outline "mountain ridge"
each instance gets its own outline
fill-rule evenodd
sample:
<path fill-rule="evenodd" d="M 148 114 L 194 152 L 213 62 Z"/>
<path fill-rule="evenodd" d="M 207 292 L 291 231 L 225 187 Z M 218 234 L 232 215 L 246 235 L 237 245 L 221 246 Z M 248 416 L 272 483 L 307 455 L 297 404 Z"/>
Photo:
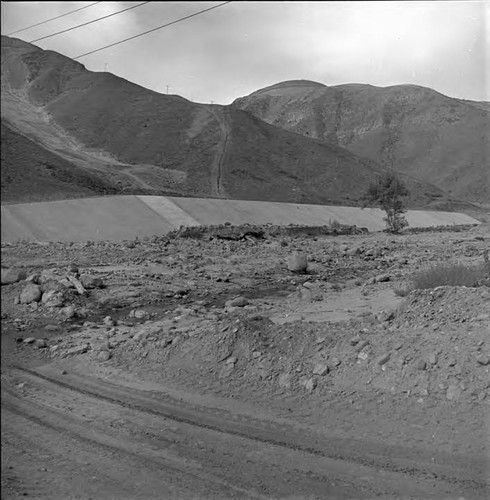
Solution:
<path fill-rule="evenodd" d="M 286 81 L 254 92 L 248 96 L 236 99 L 232 105 L 278 127 L 344 147 L 354 153 L 372 160 L 387 168 L 409 175 L 469 201 L 490 200 L 490 147 L 488 138 L 490 129 L 490 114 L 487 108 L 488 103 L 450 98 L 430 88 L 413 85 L 398 85 L 383 87 L 361 84 L 347 84 L 332 86 L 299 86 Z"/>
<path fill-rule="evenodd" d="M 27 160 L 19 163 L 8 144 L 23 139 L 30 141 L 28 149 L 42 156 L 38 148 L 48 151 L 52 165 L 46 186 L 60 177 L 66 176 L 67 162 L 73 165 L 73 182 L 91 179 L 89 191 L 117 194 L 142 194 L 228 198 L 327 204 L 358 204 L 367 185 L 381 170 L 377 163 L 337 145 L 313 138 L 305 138 L 293 131 L 283 130 L 233 106 L 210 105 L 194 103 L 179 96 L 160 94 L 108 73 L 88 71 L 83 65 L 54 51 L 47 51 L 23 41 L 2 36 L 2 117 L 6 140 L 1 154 L 8 158 L 11 172 L 17 162 L 25 171 L 21 179 L 27 178 L 27 172 L 42 176 L 47 174 L 45 169 L 34 169 Z M 445 210 L 450 202 L 442 191 L 409 177 L 405 177 L 412 188 L 411 207 L 442 206 Z M 6 179 L 2 181 L 2 199 L 17 202 L 22 186 Z M 52 200 L 52 193 L 40 190 L 35 194 L 37 202 L 45 196 Z"/>

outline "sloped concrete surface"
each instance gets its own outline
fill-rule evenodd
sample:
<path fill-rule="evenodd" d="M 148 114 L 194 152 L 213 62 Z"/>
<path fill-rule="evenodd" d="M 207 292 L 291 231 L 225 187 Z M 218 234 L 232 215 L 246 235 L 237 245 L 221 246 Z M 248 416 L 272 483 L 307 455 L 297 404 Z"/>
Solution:
<path fill-rule="evenodd" d="M 117 241 L 165 234 L 181 226 L 212 225 L 227 223 L 240 224 L 308 225 L 312 226 L 327 225 L 333 222 L 364 227 L 371 231 L 384 230 L 383 211 L 376 208 L 367 208 L 294 204 L 273 202 L 146 196 L 112 196 L 51 202 L 5 205 L 1 206 L 1 242 L 30 241 Z M 426 227 L 446 225 L 479 224 L 477 220 L 464 214 L 450 212 L 408 211 L 406 217 L 411 227 Z"/>

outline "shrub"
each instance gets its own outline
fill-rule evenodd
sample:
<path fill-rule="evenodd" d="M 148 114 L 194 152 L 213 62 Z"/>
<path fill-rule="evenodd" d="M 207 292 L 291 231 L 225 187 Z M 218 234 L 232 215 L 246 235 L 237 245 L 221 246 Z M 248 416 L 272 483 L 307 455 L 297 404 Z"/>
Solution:
<path fill-rule="evenodd" d="M 404 183 L 400 181 L 394 172 L 388 171 L 380 175 L 376 180 L 369 185 L 367 190 L 363 197 L 362 208 L 372 204 L 378 205 L 387 214 L 384 218 L 387 227 L 387 231 L 396 234 L 400 233 L 404 228 L 408 226 L 408 222 L 403 215 L 406 211 L 405 205 L 402 199 L 410 194 Z"/>
<path fill-rule="evenodd" d="M 439 264 L 419 272 L 414 275 L 413 280 L 413 289 L 428 289 L 440 286 L 461 286 L 474 287 L 485 278 L 484 267 L 480 265 L 469 266 L 461 264 Z"/>

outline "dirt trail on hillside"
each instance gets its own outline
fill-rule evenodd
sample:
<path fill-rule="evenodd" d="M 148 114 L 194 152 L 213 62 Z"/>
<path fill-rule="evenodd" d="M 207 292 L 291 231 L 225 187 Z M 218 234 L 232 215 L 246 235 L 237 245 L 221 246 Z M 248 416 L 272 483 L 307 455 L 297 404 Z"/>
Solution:
<path fill-rule="evenodd" d="M 212 187 L 215 196 L 222 197 L 226 196 L 223 186 L 223 172 L 225 157 L 226 157 L 227 147 L 230 135 L 230 128 L 227 117 L 228 109 L 224 107 L 217 108 L 214 106 L 210 106 L 211 111 L 215 117 L 219 125 L 221 132 L 221 140 L 217 147 L 217 154 L 213 163 L 212 170 Z"/>
<path fill-rule="evenodd" d="M 55 122 L 44 106 L 36 106 L 30 102 L 24 93 L 12 90 L 7 87 L 2 90 L 3 118 L 13 130 L 49 151 L 83 169 L 87 169 L 106 179 L 110 179 L 130 189 L 139 189 L 154 193 L 158 193 L 166 189 L 171 185 L 173 190 L 178 190 L 179 185 L 185 180 L 185 173 L 177 170 L 164 169 L 155 165 L 137 164 L 133 165 L 122 162 L 106 151 L 102 150 L 91 150 L 81 143 Z M 151 183 L 147 182 L 145 178 L 152 179 Z"/>

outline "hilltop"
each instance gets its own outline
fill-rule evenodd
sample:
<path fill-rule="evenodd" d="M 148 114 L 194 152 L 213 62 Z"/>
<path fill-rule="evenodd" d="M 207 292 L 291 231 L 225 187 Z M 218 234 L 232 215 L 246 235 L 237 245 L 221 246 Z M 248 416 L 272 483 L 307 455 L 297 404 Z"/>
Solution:
<path fill-rule="evenodd" d="M 490 120 L 490 103 L 450 98 L 431 89 L 414 85 L 398 85 L 384 88 L 361 84 L 348 84 L 329 87 L 317 82 L 297 80 L 283 82 L 260 90 L 234 101 L 233 106 L 246 111 L 271 124 L 299 134 L 343 147 L 354 153 L 425 182 L 430 183 L 456 197 L 471 201 L 490 201 L 490 170 L 489 166 L 490 150 L 488 135 Z"/>

